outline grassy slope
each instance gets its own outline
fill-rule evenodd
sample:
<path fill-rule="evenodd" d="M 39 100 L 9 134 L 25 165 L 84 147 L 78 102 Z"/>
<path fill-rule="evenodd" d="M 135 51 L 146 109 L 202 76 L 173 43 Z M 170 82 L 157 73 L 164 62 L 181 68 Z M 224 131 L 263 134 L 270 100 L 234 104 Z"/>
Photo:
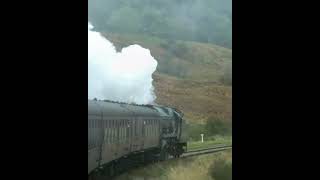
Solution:
<path fill-rule="evenodd" d="M 225 120 L 231 120 L 232 116 L 231 109 L 232 92 L 232 88 L 224 86 L 218 85 L 214 83 L 197 81 L 193 80 L 183 80 L 159 74 L 154 74 L 154 83 L 157 97 L 156 102 L 160 104 L 177 107 L 179 109 L 184 113 L 185 117 L 188 121 L 195 122 L 205 122 L 206 119 L 210 117 L 216 117 L 221 118 Z"/>
<path fill-rule="evenodd" d="M 160 66 L 166 59 L 170 59 L 169 64 L 173 64 L 178 63 L 180 67 L 188 72 L 185 78 L 188 79 L 215 82 L 217 83 L 219 77 L 223 72 L 226 65 L 232 61 L 232 50 L 211 44 L 207 44 L 195 42 L 185 41 L 176 41 L 177 44 L 183 44 L 186 48 L 182 55 L 178 56 L 174 54 L 171 54 L 169 50 L 162 45 L 169 45 L 173 42 L 168 42 L 167 40 L 154 37 L 139 35 L 129 35 L 109 33 L 105 33 L 104 36 L 105 36 L 114 43 L 118 51 L 123 47 L 133 44 L 138 44 L 146 48 L 150 49 L 152 56 L 156 58 Z"/>
<path fill-rule="evenodd" d="M 173 75 L 169 75 L 158 71 L 153 75 L 157 98 L 156 102 L 160 104 L 177 107 L 184 113 L 187 120 L 195 122 L 203 122 L 210 117 L 218 117 L 227 120 L 231 120 L 231 111 L 232 89 L 230 86 L 223 86 L 219 81 L 226 65 L 232 61 L 232 50 L 210 44 L 206 44 L 194 42 L 179 41 L 178 43 L 183 45 L 188 48 L 182 56 L 178 56 L 169 52 L 169 50 L 164 47 L 163 44 L 168 44 L 168 41 L 160 38 L 138 35 L 109 34 L 109 33 L 104 35 L 117 47 L 118 51 L 123 47 L 133 44 L 138 44 L 146 48 L 150 49 L 151 53 L 157 60 L 160 66 L 165 62 L 166 58 L 170 57 L 169 66 L 177 65 L 188 73 L 183 78 Z"/>
<path fill-rule="evenodd" d="M 222 163 L 232 164 L 232 150 L 227 151 L 221 152 L 213 154 L 206 155 L 187 158 L 183 159 L 179 159 L 175 161 L 167 161 L 158 163 L 135 169 L 134 169 L 115 178 L 117 180 L 133 180 L 142 179 L 165 180 L 215 180 L 211 175 L 213 171 L 220 174 L 222 173 L 230 176 L 232 172 L 231 169 L 227 169 L 221 168 Z"/>

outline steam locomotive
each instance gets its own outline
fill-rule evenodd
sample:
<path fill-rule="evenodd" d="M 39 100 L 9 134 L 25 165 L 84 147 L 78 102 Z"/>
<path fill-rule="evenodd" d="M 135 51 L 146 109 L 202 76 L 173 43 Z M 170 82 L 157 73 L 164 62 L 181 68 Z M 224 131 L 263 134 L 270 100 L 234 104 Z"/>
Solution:
<path fill-rule="evenodd" d="M 127 165 L 129 161 L 134 161 L 145 162 L 166 160 L 169 156 L 178 157 L 186 150 L 187 144 L 187 136 L 185 130 L 185 122 L 182 117 L 182 113 L 176 109 L 162 106 L 129 104 L 110 101 L 88 100 L 88 175 L 89 177 L 98 172 L 105 172 L 112 176 L 119 169 L 123 168 Z"/>

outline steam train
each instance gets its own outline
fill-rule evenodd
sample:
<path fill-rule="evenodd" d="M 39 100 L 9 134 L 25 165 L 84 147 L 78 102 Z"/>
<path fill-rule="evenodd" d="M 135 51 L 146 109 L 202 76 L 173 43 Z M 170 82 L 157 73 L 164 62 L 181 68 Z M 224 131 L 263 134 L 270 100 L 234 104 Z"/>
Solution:
<path fill-rule="evenodd" d="M 139 105 L 122 103 L 110 101 L 88 100 L 88 176 L 90 177 L 98 172 L 105 172 L 111 176 L 119 169 L 123 168 L 130 161 L 148 162 L 166 160 L 169 156 L 178 157 L 186 150 L 187 142 L 187 136 L 184 130 L 186 124 L 182 117 L 182 113 L 173 108 L 161 106 L 147 105 Z"/>

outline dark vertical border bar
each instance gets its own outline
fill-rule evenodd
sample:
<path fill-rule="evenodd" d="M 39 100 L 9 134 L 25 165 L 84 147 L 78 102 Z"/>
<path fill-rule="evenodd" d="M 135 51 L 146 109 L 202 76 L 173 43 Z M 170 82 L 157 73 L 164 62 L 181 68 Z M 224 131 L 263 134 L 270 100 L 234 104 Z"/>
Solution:
<path fill-rule="evenodd" d="M 7 93 L 3 93 L 2 103 L 5 110 L 2 114 L 2 132 L 8 144 L 2 146 L 6 153 L 2 153 L 4 169 L 3 175 L 12 178 L 19 176 L 23 179 L 75 179 L 79 180 L 87 178 L 87 93 L 88 89 L 87 46 L 87 34 L 88 0 L 73 0 L 69 1 L 41 1 L 15 2 L 10 6 L 2 6 L 9 11 L 5 19 L 11 23 L 5 23 L 5 30 L 10 31 L 4 34 L 2 42 L 13 49 L 5 50 L 8 54 L 2 72 L 7 81 L 2 81 Z"/>

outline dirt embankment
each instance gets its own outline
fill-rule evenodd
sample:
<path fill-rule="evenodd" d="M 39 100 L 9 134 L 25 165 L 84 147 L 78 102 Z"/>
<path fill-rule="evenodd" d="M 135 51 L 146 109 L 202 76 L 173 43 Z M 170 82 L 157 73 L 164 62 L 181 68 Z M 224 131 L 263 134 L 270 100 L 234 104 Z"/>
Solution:
<path fill-rule="evenodd" d="M 185 114 L 185 118 L 189 121 L 194 122 L 204 122 L 208 117 L 219 118 L 223 120 L 231 121 L 232 117 L 232 87 L 222 86 L 217 83 L 213 82 L 205 82 L 189 80 L 182 80 L 172 77 L 164 75 L 158 74 L 154 74 L 154 83 L 156 95 L 157 96 L 156 103 L 166 105 L 173 106 L 181 110 Z"/>

